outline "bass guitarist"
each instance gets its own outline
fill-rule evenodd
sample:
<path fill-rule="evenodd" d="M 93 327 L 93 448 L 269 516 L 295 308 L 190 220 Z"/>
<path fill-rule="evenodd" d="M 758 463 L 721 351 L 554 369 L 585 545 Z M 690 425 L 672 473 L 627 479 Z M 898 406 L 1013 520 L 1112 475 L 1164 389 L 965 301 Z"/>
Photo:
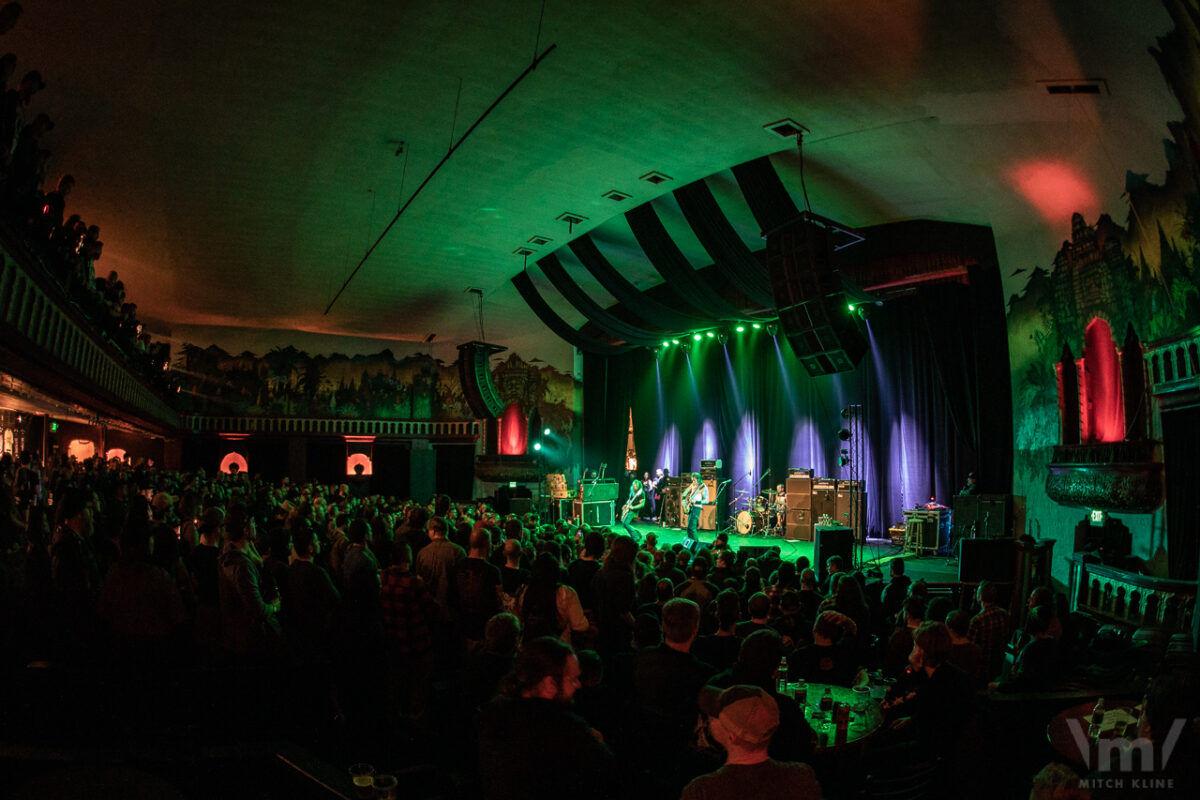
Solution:
<path fill-rule="evenodd" d="M 636 542 L 640 542 L 640 534 L 629 523 L 638 516 L 638 512 L 644 507 L 646 499 L 642 482 L 633 477 L 630 485 L 629 496 L 621 511 L 620 518 L 620 523 Z"/>
<path fill-rule="evenodd" d="M 691 482 L 683 493 L 683 511 L 687 518 L 687 531 L 682 542 L 683 546 L 694 553 L 699 547 L 697 532 L 703 505 L 709 502 L 708 486 L 702 481 L 700 473 L 692 473 Z"/>

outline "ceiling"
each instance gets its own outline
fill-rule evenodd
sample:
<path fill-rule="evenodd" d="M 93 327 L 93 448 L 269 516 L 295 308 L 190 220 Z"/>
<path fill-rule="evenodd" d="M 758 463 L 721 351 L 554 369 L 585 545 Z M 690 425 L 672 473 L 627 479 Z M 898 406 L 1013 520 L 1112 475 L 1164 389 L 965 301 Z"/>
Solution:
<path fill-rule="evenodd" d="M 106 249 L 96 271 L 118 270 L 142 316 L 173 337 L 261 350 L 275 342 L 350 353 L 384 339 L 420 342 L 433 332 L 436 355 L 453 359 L 453 345 L 480 337 L 467 287 L 483 290 L 485 339 L 569 367 L 571 351 L 536 319 L 508 282 L 524 263 L 513 251 L 537 234 L 551 238 L 539 256 L 590 230 L 614 264 L 643 289 L 660 280 L 641 256 L 622 213 L 653 198 L 668 227 L 696 268 L 709 263 L 669 192 L 707 176 L 723 209 L 755 249 L 759 233 L 728 169 L 768 153 L 800 205 L 802 201 L 797 146 L 762 127 L 787 116 L 806 126 L 803 176 L 814 211 L 857 227 L 920 216 L 993 226 L 1008 293 L 1020 289 L 1020 269 L 1049 264 L 1077 209 L 1090 218 L 1105 210 L 1124 223 L 1126 169 L 1162 181 L 1165 122 L 1182 115 L 1147 49 L 1173 25 L 1161 2 L 1118 0 L 1091 2 L 915 0 L 773 2 L 605 0 L 545 0 L 531 0 L 435 2 L 287 2 L 120 0 L 86 4 L 51 0 L 31 4 L 0 46 L 19 55 L 18 74 L 38 67 L 49 85 L 33 103 L 54 118 L 50 183 L 67 170 L 79 181 L 67 209 L 100 226 Z M 552 44 L 552 50 L 459 146 L 392 228 L 327 315 L 325 309 L 375 239 L 451 147 L 534 59 Z M 1044 81 L 1103 78 L 1101 95 L 1050 95 Z M 567 268 L 602 301 L 608 297 L 566 256 Z M 589 218 L 571 231 L 555 218 L 567 210 Z M 652 170 L 672 178 L 658 187 L 639 178 Z M 613 188 L 631 197 L 620 203 L 601 196 Z M 557 295 L 539 275 L 536 282 L 557 306 Z"/>

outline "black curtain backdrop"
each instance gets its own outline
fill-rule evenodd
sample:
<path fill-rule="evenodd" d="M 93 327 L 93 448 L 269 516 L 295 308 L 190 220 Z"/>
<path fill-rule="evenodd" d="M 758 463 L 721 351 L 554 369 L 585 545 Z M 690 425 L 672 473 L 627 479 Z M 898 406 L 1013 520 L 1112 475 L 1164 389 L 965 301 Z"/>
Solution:
<path fill-rule="evenodd" d="M 959 283 L 930 286 L 874 309 L 866 329 L 871 348 L 855 371 L 810 378 L 781 334 L 774 340 L 761 328 L 731 334 L 726 346 L 709 337 L 653 352 L 643 349 L 616 357 L 584 356 L 584 467 L 608 462 L 610 476 L 623 461 L 629 408 L 633 413 L 639 473 L 667 465 L 673 474 L 698 468 L 701 458 L 722 458 L 724 477 L 734 480 L 726 500 L 740 489 L 750 492 L 784 481 L 789 467 L 813 468 L 819 478 L 863 479 L 868 497 L 867 526 L 874 536 L 902 520 L 902 510 L 936 497 L 947 506 L 970 470 L 994 475 L 1011 463 L 1012 417 L 989 412 L 996 399 L 981 397 L 982 391 L 1002 391 L 1010 404 L 1007 347 L 1002 361 L 980 361 L 978 303 L 972 303 L 972 289 Z M 866 443 L 864 457 L 843 468 L 837 465 L 842 444 L 836 434 L 846 424 L 839 412 L 853 402 L 863 405 Z M 1009 491 L 1006 485 L 988 491 Z"/>

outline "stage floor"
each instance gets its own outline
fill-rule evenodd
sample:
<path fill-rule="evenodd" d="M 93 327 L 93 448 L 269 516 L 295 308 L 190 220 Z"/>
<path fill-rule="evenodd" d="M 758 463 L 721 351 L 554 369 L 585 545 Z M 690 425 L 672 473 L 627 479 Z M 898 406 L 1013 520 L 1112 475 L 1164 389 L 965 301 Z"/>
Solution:
<path fill-rule="evenodd" d="M 855 567 L 864 569 L 875 566 L 883 570 L 885 580 L 888 576 L 887 563 L 896 558 L 904 558 L 907 575 L 913 580 L 923 579 L 930 583 L 957 582 L 958 568 L 956 563 L 948 564 L 945 556 L 906 554 L 889 539 L 868 539 L 864 545 L 856 548 L 854 555 Z M 783 558 L 793 561 L 801 555 L 813 560 L 814 543 L 810 541 L 790 540 L 775 536 L 741 535 L 730 532 L 727 538 L 734 551 L 744 547 L 779 547 Z M 668 547 L 683 540 L 685 528 L 662 527 L 656 523 L 637 520 L 633 524 L 644 540 L 646 533 L 656 533 L 659 548 Z M 718 531 L 701 531 L 698 536 L 702 546 L 712 542 Z M 623 529 L 618 523 L 609 529 L 620 533 Z"/>

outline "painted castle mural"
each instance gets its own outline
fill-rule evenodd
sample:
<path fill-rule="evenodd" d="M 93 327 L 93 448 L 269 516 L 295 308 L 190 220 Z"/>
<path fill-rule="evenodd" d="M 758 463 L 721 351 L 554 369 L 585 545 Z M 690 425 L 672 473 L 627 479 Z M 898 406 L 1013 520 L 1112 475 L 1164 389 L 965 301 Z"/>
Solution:
<path fill-rule="evenodd" d="M 1150 49 L 1184 113 L 1184 121 L 1170 124 L 1164 148 L 1168 169 L 1162 186 L 1151 183 L 1146 175 L 1126 173 L 1127 208 L 1122 226 L 1106 213 L 1091 221 L 1075 214 L 1067 238 L 1047 266 L 1033 266 L 1022 289 L 1008 301 L 1010 351 L 1015 409 L 1014 493 L 1027 497 L 1028 516 L 1063 538 L 1084 512 L 1055 505 L 1046 495 L 1045 480 L 1054 445 L 1060 444 L 1055 365 L 1067 346 L 1077 358 L 1083 351 L 1086 326 L 1097 316 L 1109 324 L 1116 347 L 1121 347 L 1130 328 L 1143 345 L 1200 326 L 1200 110 L 1200 77 L 1192 72 L 1200 57 L 1200 16 L 1192 0 L 1165 0 L 1177 27 Z M 1161 511 L 1122 519 L 1133 533 L 1134 552 L 1152 573 L 1165 573 L 1165 541 Z M 1066 547 L 1055 556 L 1069 555 Z"/>
<path fill-rule="evenodd" d="M 261 356 L 248 351 L 233 355 L 215 345 L 204 347 L 189 343 L 183 346 L 173 368 L 180 381 L 177 408 L 185 414 L 242 415 L 458 421 L 473 419 L 461 386 L 457 362 L 449 364 L 421 352 L 398 358 L 389 348 L 371 355 L 312 355 L 291 346 L 275 348 Z M 513 352 L 491 366 L 497 391 L 506 404 L 516 403 L 528 418 L 535 409 L 543 423 L 566 435 L 574 428 L 574 377 L 535 359 L 526 361 Z"/>

